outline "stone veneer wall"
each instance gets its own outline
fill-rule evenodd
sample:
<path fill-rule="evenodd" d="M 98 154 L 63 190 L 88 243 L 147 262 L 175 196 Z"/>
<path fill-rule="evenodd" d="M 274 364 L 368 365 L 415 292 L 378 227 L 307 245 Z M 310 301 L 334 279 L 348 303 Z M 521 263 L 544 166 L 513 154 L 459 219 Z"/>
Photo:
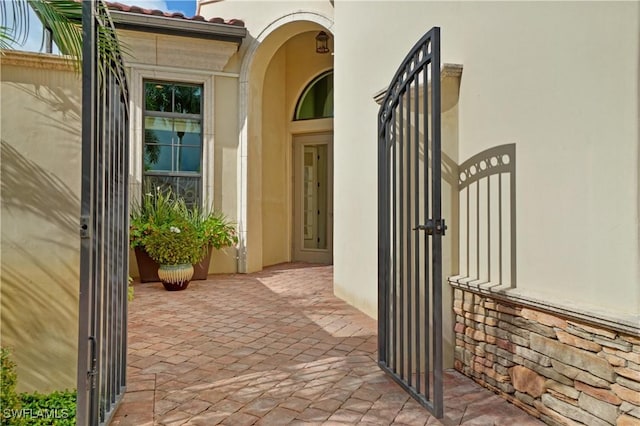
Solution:
<path fill-rule="evenodd" d="M 456 314 L 455 334 L 456 338 L 455 368 L 484 386 L 501 395 L 514 404 L 550 425 L 563 425 L 616 426 L 640 425 L 640 338 L 548 313 L 526 306 L 513 304 L 457 288 L 454 291 L 454 310 Z"/>

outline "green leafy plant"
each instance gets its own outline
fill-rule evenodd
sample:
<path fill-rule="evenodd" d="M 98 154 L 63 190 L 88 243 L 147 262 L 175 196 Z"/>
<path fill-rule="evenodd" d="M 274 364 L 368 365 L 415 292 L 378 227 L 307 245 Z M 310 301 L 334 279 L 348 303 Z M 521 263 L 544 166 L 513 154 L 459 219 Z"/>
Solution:
<path fill-rule="evenodd" d="M 201 209 L 194 207 L 187 210 L 187 218 L 193 225 L 198 235 L 203 241 L 206 246 L 211 246 L 218 249 L 235 245 L 238 241 L 237 233 L 235 225 L 223 214 L 212 209 Z"/>
<path fill-rule="evenodd" d="M 203 234 L 203 239 L 209 244 L 218 249 L 230 246 L 237 244 L 238 240 L 236 229 L 234 225 L 221 213 L 214 213 L 203 220 L 202 225 L 200 229 Z"/>
<path fill-rule="evenodd" d="M 0 407 L 2 411 L 0 413 L 1 424 L 22 424 L 20 417 L 15 417 L 10 414 L 18 412 L 21 408 L 21 400 L 16 392 L 17 378 L 15 370 L 16 364 L 11 360 L 9 350 L 5 348 L 0 348 L 0 359 L 1 363 L 0 370 Z"/>
<path fill-rule="evenodd" d="M 182 198 L 173 196 L 172 191 L 162 191 L 157 189 L 153 192 L 148 192 L 144 195 L 142 203 L 132 205 L 130 217 L 130 246 L 134 248 L 138 247 L 147 248 L 150 235 L 161 228 L 166 230 L 172 226 L 179 227 L 186 227 L 194 231 L 198 240 L 205 246 L 212 246 L 217 249 L 235 245 L 238 241 L 236 227 L 225 215 L 212 209 L 202 209 L 196 206 L 189 207 Z"/>
<path fill-rule="evenodd" d="M 154 229 L 166 225 L 172 225 L 182 221 L 186 218 L 184 201 L 173 197 L 170 191 L 166 192 L 158 190 L 144 194 L 142 203 L 136 203 L 132 205 L 130 216 L 130 230 L 129 239 L 131 248 L 142 247 L 146 247 L 146 240 Z"/>
<path fill-rule="evenodd" d="M 24 393 L 19 396 L 21 397 L 23 412 L 31 414 L 27 424 L 39 426 L 42 425 L 71 426 L 76 425 L 76 391 L 65 390 L 63 391 L 55 391 L 49 394 L 41 394 L 37 392 L 31 393 Z"/>
<path fill-rule="evenodd" d="M 194 226 L 186 220 L 178 221 L 171 225 L 167 224 L 153 228 L 150 233 L 146 238 L 145 247 L 149 255 L 157 262 L 162 265 L 194 264 L 200 261 L 205 255 L 205 245 L 203 240 L 198 234 Z"/>
<path fill-rule="evenodd" d="M 76 390 L 55 391 L 49 394 L 33 393 L 16 393 L 17 377 L 15 370 L 16 364 L 11 360 L 9 350 L 5 348 L 0 348 L 0 358 L 1 362 L 0 375 L 0 425 L 17 425 L 42 426 L 46 425 L 65 426 L 74 426 L 76 422 Z"/>
<path fill-rule="evenodd" d="M 129 302 L 133 301 L 134 297 L 134 288 L 132 284 L 133 284 L 133 279 L 130 275 L 128 278 L 128 291 L 127 298 Z"/>

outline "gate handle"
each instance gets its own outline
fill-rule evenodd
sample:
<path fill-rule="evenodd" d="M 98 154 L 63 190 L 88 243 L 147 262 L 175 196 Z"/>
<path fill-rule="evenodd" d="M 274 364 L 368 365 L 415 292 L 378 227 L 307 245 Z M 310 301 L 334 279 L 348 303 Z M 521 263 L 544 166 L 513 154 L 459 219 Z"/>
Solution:
<path fill-rule="evenodd" d="M 432 219 L 428 219 L 426 224 L 421 224 L 412 229 L 415 231 L 418 230 L 422 230 L 426 231 L 428 235 L 432 235 L 437 234 L 444 236 L 447 229 L 447 227 L 445 223 L 445 219 L 434 220 Z"/>

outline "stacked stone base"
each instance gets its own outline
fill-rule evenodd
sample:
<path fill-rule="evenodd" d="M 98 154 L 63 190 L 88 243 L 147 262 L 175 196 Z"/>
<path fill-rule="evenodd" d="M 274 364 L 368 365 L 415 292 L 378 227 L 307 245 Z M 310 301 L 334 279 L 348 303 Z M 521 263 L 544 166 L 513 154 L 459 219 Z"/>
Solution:
<path fill-rule="evenodd" d="M 548 313 L 529 307 L 498 300 L 469 291 L 456 288 L 454 292 L 454 310 L 456 314 L 455 334 L 456 338 L 455 368 L 484 386 L 498 393 L 514 404 L 550 425 L 562 425 L 617 426 L 640 425 L 640 338 L 623 333 Z"/>

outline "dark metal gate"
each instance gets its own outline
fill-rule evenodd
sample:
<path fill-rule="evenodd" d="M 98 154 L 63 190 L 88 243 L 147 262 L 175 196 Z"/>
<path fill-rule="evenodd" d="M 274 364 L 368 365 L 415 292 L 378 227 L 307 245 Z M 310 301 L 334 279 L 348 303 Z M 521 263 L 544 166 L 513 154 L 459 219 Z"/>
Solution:
<path fill-rule="evenodd" d="M 434 27 L 412 48 L 395 75 L 382 103 L 379 114 L 379 245 L 378 250 L 379 272 L 378 278 L 379 316 L 379 365 L 412 396 L 437 417 L 443 417 L 442 352 L 442 237 L 446 228 L 441 216 L 440 37 L 439 28 Z"/>
<path fill-rule="evenodd" d="M 105 43 L 113 42 L 115 31 L 103 1 L 83 1 L 83 5 L 82 130 L 81 254 L 77 418 L 77 425 L 100 425 L 108 423 L 125 390 L 128 265 L 128 128 L 129 124 L 127 83 L 120 58 L 106 59 Z"/>

